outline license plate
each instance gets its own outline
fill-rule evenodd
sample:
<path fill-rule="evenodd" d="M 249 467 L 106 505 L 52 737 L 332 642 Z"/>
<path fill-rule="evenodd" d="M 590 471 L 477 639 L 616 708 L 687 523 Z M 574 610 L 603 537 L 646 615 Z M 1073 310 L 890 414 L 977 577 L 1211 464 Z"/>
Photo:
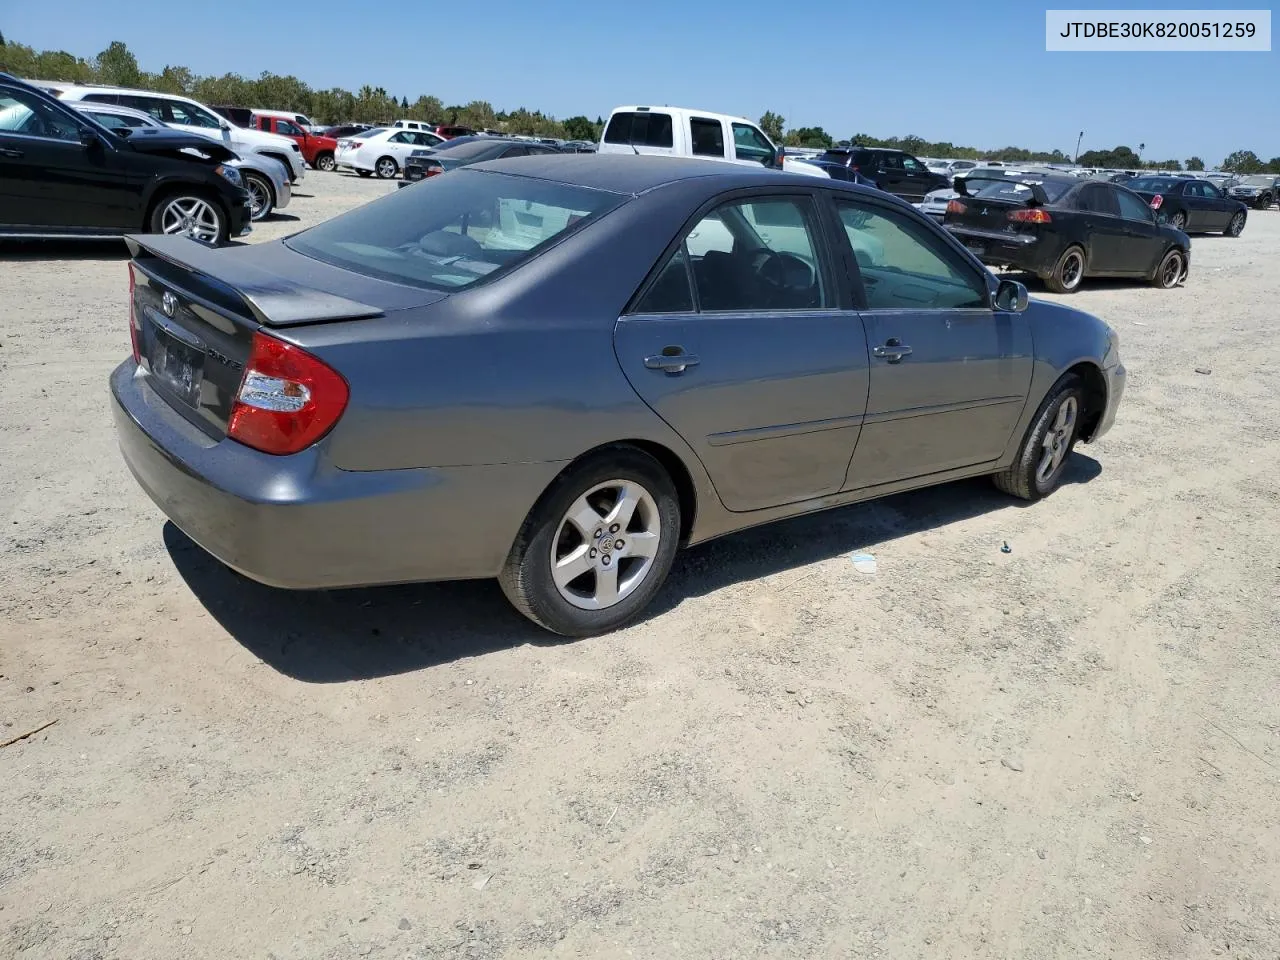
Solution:
<path fill-rule="evenodd" d="M 184 340 L 159 323 L 153 321 L 149 358 L 151 374 L 182 401 L 194 407 L 199 405 L 202 377 L 203 349 Z"/>

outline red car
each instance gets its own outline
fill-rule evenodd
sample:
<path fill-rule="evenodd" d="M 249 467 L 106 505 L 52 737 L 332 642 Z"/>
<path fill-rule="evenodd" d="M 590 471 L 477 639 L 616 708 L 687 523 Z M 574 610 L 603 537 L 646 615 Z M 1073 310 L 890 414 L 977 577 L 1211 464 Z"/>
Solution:
<path fill-rule="evenodd" d="M 294 121 L 277 116 L 254 113 L 252 119 L 253 128 L 283 136 L 293 140 L 298 144 L 305 161 L 315 169 L 323 171 L 333 171 L 335 166 L 336 139 L 321 135 L 309 133 Z"/>

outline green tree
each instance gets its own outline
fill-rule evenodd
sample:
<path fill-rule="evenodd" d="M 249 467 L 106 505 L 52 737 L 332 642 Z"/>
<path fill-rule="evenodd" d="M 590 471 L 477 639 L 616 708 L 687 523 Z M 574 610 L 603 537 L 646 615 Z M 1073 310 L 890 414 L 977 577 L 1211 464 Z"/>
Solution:
<path fill-rule="evenodd" d="M 761 129 L 775 144 L 781 142 L 784 138 L 784 131 L 785 121 L 784 117 L 772 111 L 766 111 L 759 119 L 759 125 Z"/>
<path fill-rule="evenodd" d="M 569 139 L 578 140 L 594 141 L 597 137 L 595 125 L 585 116 L 578 115 L 564 120 L 564 128 Z"/>
<path fill-rule="evenodd" d="M 1188 171 L 1202 171 L 1206 168 L 1204 162 L 1199 156 L 1193 156 L 1185 161 L 1185 166 Z"/>
<path fill-rule="evenodd" d="M 1272 157 L 1266 165 L 1266 172 L 1271 173 L 1280 174 L 1280 157 Z"/>
<path fill-rule="evenodd" d="M 1261 172 L 1263 165 L 1261 161 L 1253 151 L 1245 150 L 1237 150 L 1232 153 L 1222 162 L 1221 167 L 1222 171 L 1244 174 L 1251 174 Z"/>
<path fill-rule="evenodd" d="M 409 107 L 407 113 L 409 118 L 422 121 L 439 122 L 445 112 L 442 102 L 435 96 L 420 95 Z"/>
<path fill-rule="evenodd" d="M 400 104 L 402 111 L 408 111 L 409 104 L 406 97 L 402 96 Z"/>
<path fill-rule="evenodd" d="M 1088 151 L 1078 156 L 1078 162 L 1081 166 L 1107 168 L 1137 168 L 1142 165 L 1139 157 L 1129 146 L 1118 146 L 1108 151 Z"/>
<path fill-rule="evenodd" d="M 138 86 L 141 79 L 140 72 L 135 56 L 122 41 L 112 41 L 107 48 L 98 54 L 96 60 L 96 69 L 99 82 L 109 85 L 131 87 Z"/>
<path fill-rule="evenodd" d="M 833 141 L 829 134 L 821 127 L 806 127 L 793 129 L 787 133 L 785 140 L 786 145 L 791 146 L 819 148 L 827 148 L 831 146 Z"/>

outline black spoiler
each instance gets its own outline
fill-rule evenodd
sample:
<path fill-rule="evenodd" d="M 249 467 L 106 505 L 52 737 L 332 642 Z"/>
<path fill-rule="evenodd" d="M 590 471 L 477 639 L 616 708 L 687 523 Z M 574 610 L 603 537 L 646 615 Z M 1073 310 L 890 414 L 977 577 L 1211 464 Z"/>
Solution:
<path fill-rule="evenodd" d="M 156 258 L 183 271 L 199 275 L 199 279 L 227 288 L 239 298 L 256 321 L 264 326 L 285 327 L 314 323 L 361 319 L 384 315 L 382 309 L 307 287 L 256 267 L 235 256 L 226 256 L 233 251 L 215 249 L 182 236 L 150 235 L 131 235 L 125 238 L 131 255 L 145 271 L 147 258 Z"/>

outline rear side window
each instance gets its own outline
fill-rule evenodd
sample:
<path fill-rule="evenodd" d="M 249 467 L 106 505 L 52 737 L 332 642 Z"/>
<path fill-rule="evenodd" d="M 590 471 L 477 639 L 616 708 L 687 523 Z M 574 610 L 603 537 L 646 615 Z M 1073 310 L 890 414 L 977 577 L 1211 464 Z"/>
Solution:
<path fill-rule="evenodd" d="M 880 169 L 895 170 L 903 169 L 904 164 L 902 155 L 893 153 L 885 153 L 877 156 L 876 159 L 879 163 Z"/>
<path fill-rule="evenodd" d="M 704 118 L 690 118 L 692 151 L 693 155 L 721 158 L 725 157 L 723 127 L 720 121 Z"/>
<path fill-rule="evenodd" d="M 301 254 L 372 277 L 445 291 L 460 290 L 529 260 L 565 232 L 596 219 L 625 201 L 614 193 L 548 181 L 463 169 L 442 177 L 432 178 L 331 219 L 284 242 Z"/>
<path fill-rule="evenodd" d="M 667 113 L 645 111 L 617 113 L 612 115 L 604 134 L 604 142 L 612 144 L 630 144 L 660 148 L 669 148 L 674 147 L 672 117 Z"/>
<path fill-rule="evenodd" d="M 1100 185 L 1087 185 L 1080 192 L 1078 208 L 1084 211 L 1114 216 L 1119 215 L 1119 209 L 1115 205 L 1110 190 Z"/>

